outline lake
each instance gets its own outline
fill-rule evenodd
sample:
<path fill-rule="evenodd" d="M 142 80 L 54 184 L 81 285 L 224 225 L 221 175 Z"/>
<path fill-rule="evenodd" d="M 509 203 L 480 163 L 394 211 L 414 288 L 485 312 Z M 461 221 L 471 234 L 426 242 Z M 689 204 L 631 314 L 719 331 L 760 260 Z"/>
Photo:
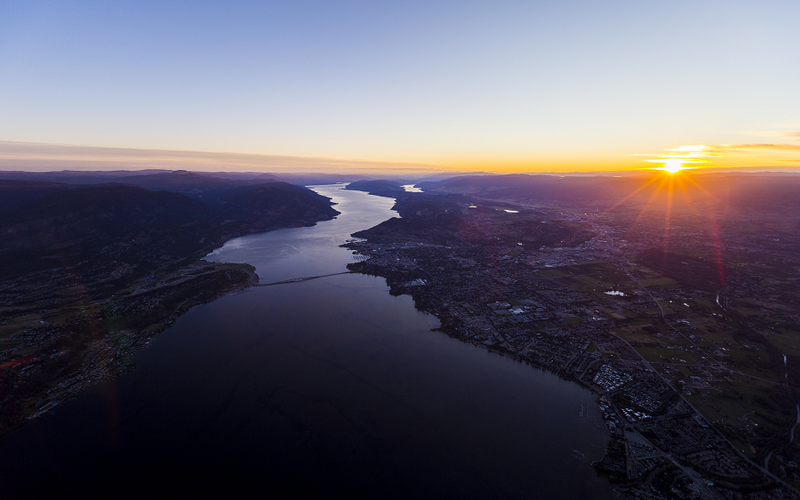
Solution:
<path fill-rule="evenodd" d="M 383 278 L 346 274 L 295 283 L 253 288 L 194 308 L 133 357 L 137 368 L 115 379 L 92 387 L 51 412 L 0 438 L 0 498 L 39 497 L 67 494 L 106 496 L 117 493 L 286 497 L 411 498 L 506 498 L 561 499 L 614 498 L 609 483 L 595 473 L 590 463 L 602 457 L 607 433 L 593 426 L 597 413 L 580 418 L 580 405 L 594 404 L 592 393 L 550 374 L 437 333 L 438 319 L 416 310 L 410 296 L 392 297 Z M 340 216 L 312 227 L 286 229 L 230 240 L 207 259 L 255 265 L 262 283 L 342 272 L 355 256 L 339 246 L 354 233 L 394 216 L 393 201 L 332 185 L 313 188 L 336 201 Z"/>

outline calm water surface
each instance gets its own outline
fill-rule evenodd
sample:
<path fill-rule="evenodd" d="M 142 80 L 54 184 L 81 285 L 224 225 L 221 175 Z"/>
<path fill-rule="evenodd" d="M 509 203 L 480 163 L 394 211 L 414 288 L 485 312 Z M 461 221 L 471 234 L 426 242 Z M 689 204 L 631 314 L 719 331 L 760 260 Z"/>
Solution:
<path fill-rule="evenodd" d="M 135 357 L 136 369 L 115 380 L 95 386 L 44 416 L 0 438 L 0 498 L 40 497 L 66 493 L 106 496 L 122 492 L 293 497 L 309 494 L 325 498 L 507 498 L 562 499 L 613 498 L 610 486 L 591 469 L 591 461 L 601 457 L 606 435 L 591 424 L 597 415 L 579 419 L 579 406 L 593 401 L 590 393 L 557 377 L 429 331 L 439 325 L 435 317 L 416 311 L 409 296 L 391 297 L 383 279 L 350 274 L 297 283 L 252 289 L 191 310 Z M 340 272 L 353 258 L 350 251 L 337 247 L 353 232 L 372 226 L 396 214 L 389 210 L 394 201 L 332 186 L 314 188 L 338 203 L 339 218 L 310 228 L 286 229 L 232 240 L 208 258 L 254 264 L 263 283 Z M 573 448 L 586 455 L 583 460 L 573 457 Z"/>

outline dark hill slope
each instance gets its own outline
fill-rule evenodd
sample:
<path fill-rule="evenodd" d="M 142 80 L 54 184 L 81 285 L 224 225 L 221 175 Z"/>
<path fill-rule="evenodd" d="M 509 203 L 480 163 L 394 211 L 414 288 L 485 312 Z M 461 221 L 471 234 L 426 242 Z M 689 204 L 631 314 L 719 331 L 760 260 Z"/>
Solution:
<path fill-rule="evenodd" d="M 178 256 L 190 256 L 202 248 L 201 240 L 208 235 L 218 237 L 219 220 L 213 208 L 204 203 L 176 193 L 153 192 L 137 187 L 121 185 L 101 185 L 58 191 L 33 202 L 0 221 L 0 277 L 55 267 L 69 267 L 92 259 L 128 262 L 153 261 L 161 255 Z"/>
<path fill-rule="evenodd" d="M 120 178 L 118 182 L 133 184 L 149 190 L 178 192 L 194 198 L 203 199 L 213 198 L 226 191 L 241 186 L 269 183 L 277 180 L 274 176 L 263 174 L 253 177 L 233 179 L 220 177 L 215 175 L 181 170 L 181 171 L 158 173 L 150 175 L 136 175 Z"/>
<path fill-rule="evenodd" d="M 346 189 L 364 191 L 374 195 L 390 197 L 395 197 L 405 192 L 405 191 L 400 182 L 389 180 L 361 180 L 352 182 L 347 185 Z"/>
<path fill-rule="evenodd" d="M 308 226 L 314 225 L 317 221 L 330 219 L 340 213 L 331 207 L 330 199 L 303 187 L 281 182 L 237 187 L 210 196 L 206 201 L 218 210 L 226 220 L 226 231 L 232 229 L 238 233 L 260 232 L 285 227 Z"/>
<path fill-rule="evenodd" d="M 47 182 L 24 180 L 0 180 L 0 219 L 27 205 L 48 195 L 62 191 L 77 188 L 75 186 L 54 182 Z"/>
<path fill-rule="evenodd" d="M 125 171 L 126 170 L 106 171 L 72 171 L 68 170 L 44 172 L 8 171 L 0 171 L 0 179 L 5 180 L 23 180 L 81 185 L 99 184 L 117 182 L 124 177 L 129 177 L 141 175 L 152 175 L 158 173 L 167 173 L 171 171 L 163 170 L 149 169 L 147 170 Z"/>
<path fill-rule="evenodd" d="M 165 171 L 154 170 L 148 171 L 75 172 L 68 171 L 56 172 L 0 172 L 0 183 L 10 180 L 22 180 L 43 183 L 57 183 L 69 185 L 92 185 L 114 183 L 134 185 L 153 191 L 168 191 L 181 193 L 191 197 L 203 199 L 226 190 L 240 186 L 269 183 L 278 180 L 275 175 L 264 173 L 216 173 L 192 172 L 183 170 L 175 171 Z"/>
<path fill-rule="evenodd" d="M 23 181 L 4 181 L 7 191 L 11 182 L 19 182 L 23 193 L 18 199 L 33 199 L 0 219 L 0 278 L 44 269 L 66 267 L 92 261 L 92 267 L 105 263 L 104 267 L 133 266 L 132 274 L 140 274 L 159 262 L 172 262 L 197 256 L 218 246 L 225 240 L 239 235 L 283 227 L 310 225 L 317 221 L 331 218 L 338 213 L 331 208 L 329 200 L 307 189 L 282 183 L 236 188 L 219 196 L 215 203 L 209 204 L 180 194 L 163 191 L 154 192 L 135 186 L 108 184 L 76 187 L 53 185 L 29 186 Z"/>
<path fill-rule="evenodd" d="M 270 183 L 237 187 L 224 191 L 209 198 L 208 203 L 225 204 L 231 214 L 238 213 L 241 217 L 258 218 L 271 218 L 301 221 L 314 222 L 310 219 L 316 217 L 316 210 L 322 206 L 330 206 L 329 199 L 303 187 L 283 182 L 274 182 Z M 331 211 L 332 215 L 336 215 L 335 211 Z"/>

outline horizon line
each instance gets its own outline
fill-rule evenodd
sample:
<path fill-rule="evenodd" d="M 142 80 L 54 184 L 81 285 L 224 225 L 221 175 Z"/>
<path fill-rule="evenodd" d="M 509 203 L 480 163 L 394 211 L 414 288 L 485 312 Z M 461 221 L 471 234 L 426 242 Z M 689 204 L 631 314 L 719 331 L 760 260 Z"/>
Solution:
<path fill-rule="evenodd" d="M 253 173 L 346 174 L 383 173 L 429 175 L 434 174 L 475 175 L 536 174 L 549 175 L 605 175 L 644 173 L 654 169 L 650 167 L 582 170 L 509 169 L 474 169 L 442 166 L 428 163 L 398 162 L 358 159 L 351 160 L 328 157 L 306 157 L 302 156 L 172 149 L 161 149 L 0 140 L 0 171 L 41 172 L 104 172 L 116 170 L 185 170 L 205 172 Z M 727 166 L 706 166 L 696 170 L 719 172 L 797 172 L 800 167 L 766 165 L 745 167 Z"/>

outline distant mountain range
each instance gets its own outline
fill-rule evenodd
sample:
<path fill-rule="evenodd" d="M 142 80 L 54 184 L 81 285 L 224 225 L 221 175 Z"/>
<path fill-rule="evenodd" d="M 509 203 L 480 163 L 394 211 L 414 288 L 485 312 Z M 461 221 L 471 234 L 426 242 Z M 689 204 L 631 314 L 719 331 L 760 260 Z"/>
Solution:
<path fill-rule="evenodd" d="M 662 202 L 672 193 L 674 208 L 685 207 L 690 201 L 702 206 L 709 202 L 716 206 L 723 205 L 772 210 L 780 210 L 800 206 L 800 176 L 795 173 L 720 173 L 697 171 L 683 171 L 679 175 L 638 173 L 634 175 L 608 176 L 570 176 L 521 174 L 460 176 L 434 182 L 421 182 L 416 185 L 431 194 L 461 194 L 496 200 L 530 201 L 557 205 L 602 208 L 611 206 L 624 200 L 630 203 Z"/>
<path fill-rule="evenodd" d="M 136 185 L 147 189 L 179 192 L 195 197 L 200 197 L 207 191 L 223 190 L 232 187 L 280 181 L 303 186 L 349 182 L 361 179 L 369 179 L 371 176 L 361 176 L 319 173 L 297 174 L 279 174 L 248 172 L 193 172 L 182 170 L 175 171 L 167 170 L 148 170 L 130 171 L 121 170 L 117 171 L 60 171 L 46 172 L 0 171 L 0 180 L 24 180 L 73 184 L 99 184 L 112 182 Z"/>

